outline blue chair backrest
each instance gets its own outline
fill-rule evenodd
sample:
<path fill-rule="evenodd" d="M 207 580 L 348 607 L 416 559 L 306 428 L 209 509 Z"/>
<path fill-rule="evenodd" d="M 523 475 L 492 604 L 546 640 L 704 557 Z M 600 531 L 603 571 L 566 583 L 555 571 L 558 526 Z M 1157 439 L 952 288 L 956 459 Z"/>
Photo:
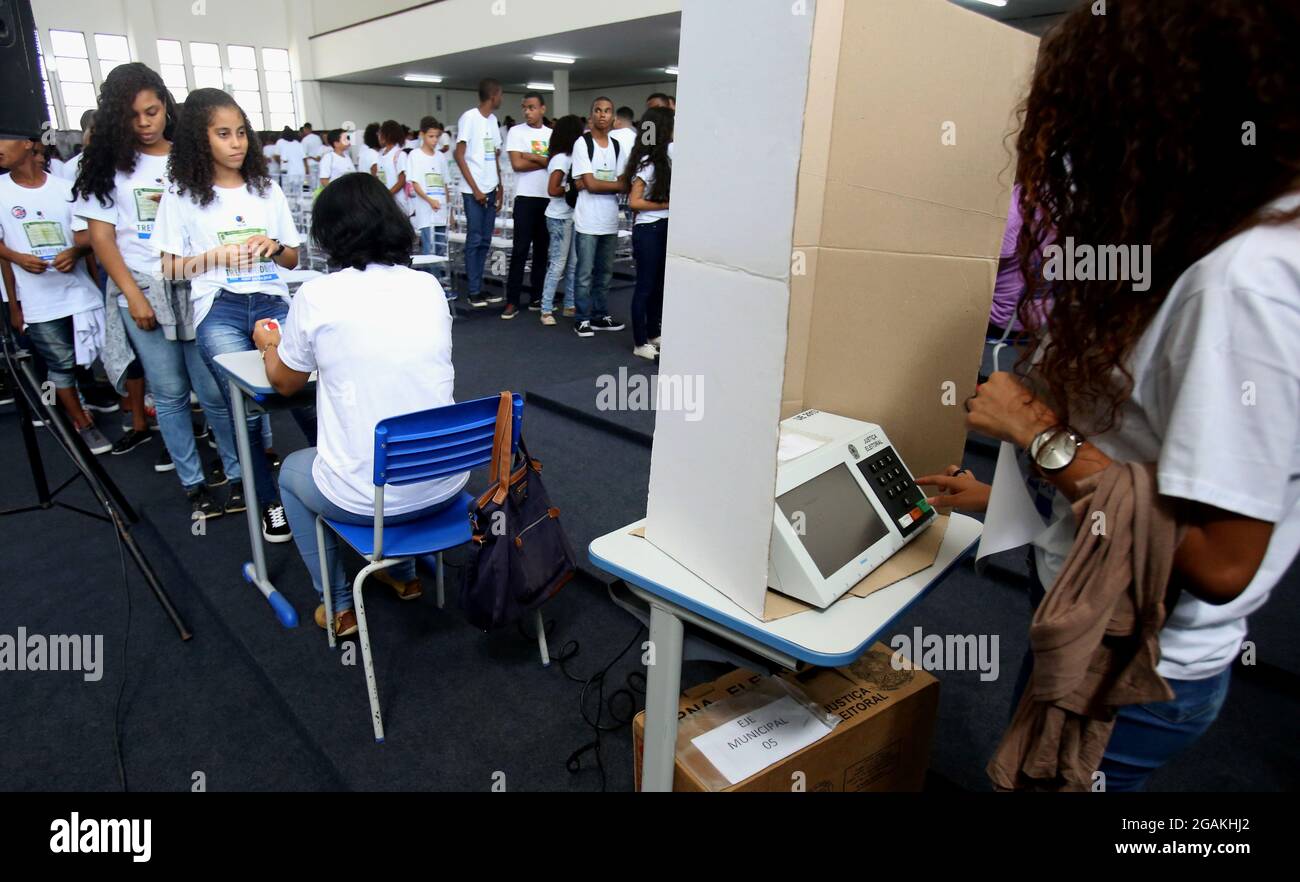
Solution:
<path fill-rule="evenodd" d="M 373 481 L 376 486 L 412 484 L 461 473 L 490 463 L 500 397 L 493 396 L 383 420 L 376 426 Z M 517 449 L 522 426 L 523 398 L 521 394 L 513 394 L 513 431 L 511 454 Z"/>

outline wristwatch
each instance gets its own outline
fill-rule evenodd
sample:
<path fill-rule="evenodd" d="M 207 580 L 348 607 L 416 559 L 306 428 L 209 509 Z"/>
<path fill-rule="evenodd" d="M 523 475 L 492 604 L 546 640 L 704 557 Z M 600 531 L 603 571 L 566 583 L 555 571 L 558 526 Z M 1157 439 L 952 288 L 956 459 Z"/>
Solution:
<path fill-rule="evenodd" d="M 277 257 L 281 254 L 286 250 L 285 244 L 277 240 L 274 240 L 278 246 L 277 250 L 270 255 L 269 256 L 273 259 Z"/>
<path fill-rule="evenodd" d="M 1075 459 L 1078 449 L 1087 441 L 1081 434 L 1069 427 L 1056 426 L 1047 429 L 1036 435 L 1029 445 L 1028 452 L 1032 461 L 1043 474 L 1059 473 L 1069 467 Z"/>

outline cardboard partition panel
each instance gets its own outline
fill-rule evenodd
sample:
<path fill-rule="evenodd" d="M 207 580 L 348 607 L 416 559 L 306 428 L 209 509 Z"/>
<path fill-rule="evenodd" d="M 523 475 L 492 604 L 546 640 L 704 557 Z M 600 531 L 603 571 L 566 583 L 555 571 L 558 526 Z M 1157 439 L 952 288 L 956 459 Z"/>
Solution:
<path fill-rule="evenodd" d="M 1038 40 L 942 0 L 756 0 L 742 4 L 684 0 L 674 196 L 665 305 L 663 375 L 697 375 L 706 390 L 704 416 L 695 420 L 661 409 L 655 431 L 646 538 L 761 619 L 772 517 L 779 419 L 812 407 L 882 425 L 915 474 L 960 461 L 965 434 L 961 402 L 975 383 L 1011 186 L 1014 109 L 1028 85 Z M 721 96 L 747 113 L 723 118 L 713 110 Z"/>

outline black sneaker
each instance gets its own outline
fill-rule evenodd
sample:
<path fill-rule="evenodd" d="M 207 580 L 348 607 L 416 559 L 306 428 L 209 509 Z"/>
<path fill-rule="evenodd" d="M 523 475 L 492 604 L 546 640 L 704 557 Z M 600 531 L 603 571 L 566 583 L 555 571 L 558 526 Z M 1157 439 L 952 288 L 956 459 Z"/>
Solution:
<path fill-rule="evenodd" d="M 620 331 L 626 328 L 624 324 L 616 321 L 612 316 L 606 315 L 592 322 L 593 329 L 599 331 Z"/>
<path fill-rule="evenodd" d="M 126 454 L 151 440 L 151 433 L 147 431 L 137 431 L 133 430 L 122 435 L 111 449 L 111 454 L 115 456 Z"/>
<path fill-rule="evenodd" d="M 579 337 L 586 338 L 593 337 L 594 335 L 591 322 L 587 321 L 581 321 L 576 324 L 574 328 L 575 334 Z"/>
<path fill-rule="evenodd" d="M 277 502 L 267 506 L 262 515 L 262 531 L 265 541 L 278 544 L 292 541 L 292 533 L 282 504 Z"/>
<path fill-rule="evenodd" d="M 191 505 L 192 514 L 197 513 L 201 515 L 204 520 L 219 517 L 225 513 L 215 501 L 206 485 L 200 485 L 186 493 Z"/>
<path fill-rule="evenodd" d="M 488 301 L 481 293 L 476 295 L 469 295 L 467 299 L 469 304 L 473 308 L 484 308 L 488 306 Z"/>
<path fill-rule="evenodd" d="M 168 449 L 164 446 L 154 466 L 155 471 L 161 473 L 175 471 L 175 466 Z"/>
<path fill-rule="evenodd" d="M 104 413 L 112 413 L 121 410 L 120 401 L 117 395 L 100 387 L 90 386 L 81 390 L 81 396 L 83 404 L 86 409 Z"/>
<path fill-rule="evenodd" d="M 226 485 L 229 481 L 222 464 L 220 460 L 214 462 L 209 466 L 207 474 L 207 485 L 211 488 L 219 487 Z"/>
<path fill-rule="evenodd" d="M 231 481 L 228 498 L 223 511 L 228 514 L 233 514 L 247 511 L 247 506 L 244 495 L 242 481 Z"/>
<path fill-rule="evenodd" d="M 533 300 L 535 301 L 530 302 L 527 308 L 530 311 L 535 312 L 539 312 L 541 309 L 541 305 L 539 301 Z"/>
<path fill-rule="evenodd" d="M 507 306 L 501 315 L 501 318 L 505 320 L 510 320 L 519 315 L 519 309 L 512 304 Z"/>
<path fill-rule="evenodd" d="M 486 300 L 487 304 L 498 304 L 506 301 L 506 299 L 504 294 L 495 293 L 487 295 Z"/>

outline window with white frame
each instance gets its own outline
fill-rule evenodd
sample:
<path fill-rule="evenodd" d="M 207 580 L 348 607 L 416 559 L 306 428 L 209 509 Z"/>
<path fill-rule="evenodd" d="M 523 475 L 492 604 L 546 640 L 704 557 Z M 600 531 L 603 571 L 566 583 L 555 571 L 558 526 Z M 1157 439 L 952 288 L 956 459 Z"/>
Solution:
<path fill-rule="evenodd" d="M 297 129 L 298 125 L 292 83 L 289 54 L 287 50 L 274 48 L 262 48 L 262 58 L 270 125 L 271 130 L 278 131 L 286 127 Z"/>
<path fill-rule="evenodd" d="M 105 80 L 113 69 L 124 63 L 129 63 L 131 59 L 128 41 L 125 36 L 119 35 L 95 33 L 94 37 L 95 49 L 99 63 L 101 83 Z"/>
<path fill-rule="evenodd" d="M 158 39 L 157 44 L 160 66 L 159 72 L 177 104 L 184 103 L 188 94 L 188 86 L 181 42 L 176 40 Z"/>
<path fill-rule="evenodd" d="M 97 105 L 96 87 L 92 75 L 85 37 L 83 32 L 51 29 L 50 33 L 52 66 L 58 78 L 60 94 L 67 124 L 75 127 L 86 110 L 94 110 Z"/>
<path fill-rule="evenodd" d="M 252 127 L 259 131 L 265 129 L 259 78 L 257 66 L 257 54 L 253 47 L 241 45 L 227 45 L 227 56 L 230 68 L 228 80 L 231 94 L 247 116 Z"/>
<path fill-rule="evenodd" d="M 193 42 L 189 43 L 194 88 L 212 88 L 224 90 L 225 85 L 219 49 L 218 44 L 210 43 Z"/>

